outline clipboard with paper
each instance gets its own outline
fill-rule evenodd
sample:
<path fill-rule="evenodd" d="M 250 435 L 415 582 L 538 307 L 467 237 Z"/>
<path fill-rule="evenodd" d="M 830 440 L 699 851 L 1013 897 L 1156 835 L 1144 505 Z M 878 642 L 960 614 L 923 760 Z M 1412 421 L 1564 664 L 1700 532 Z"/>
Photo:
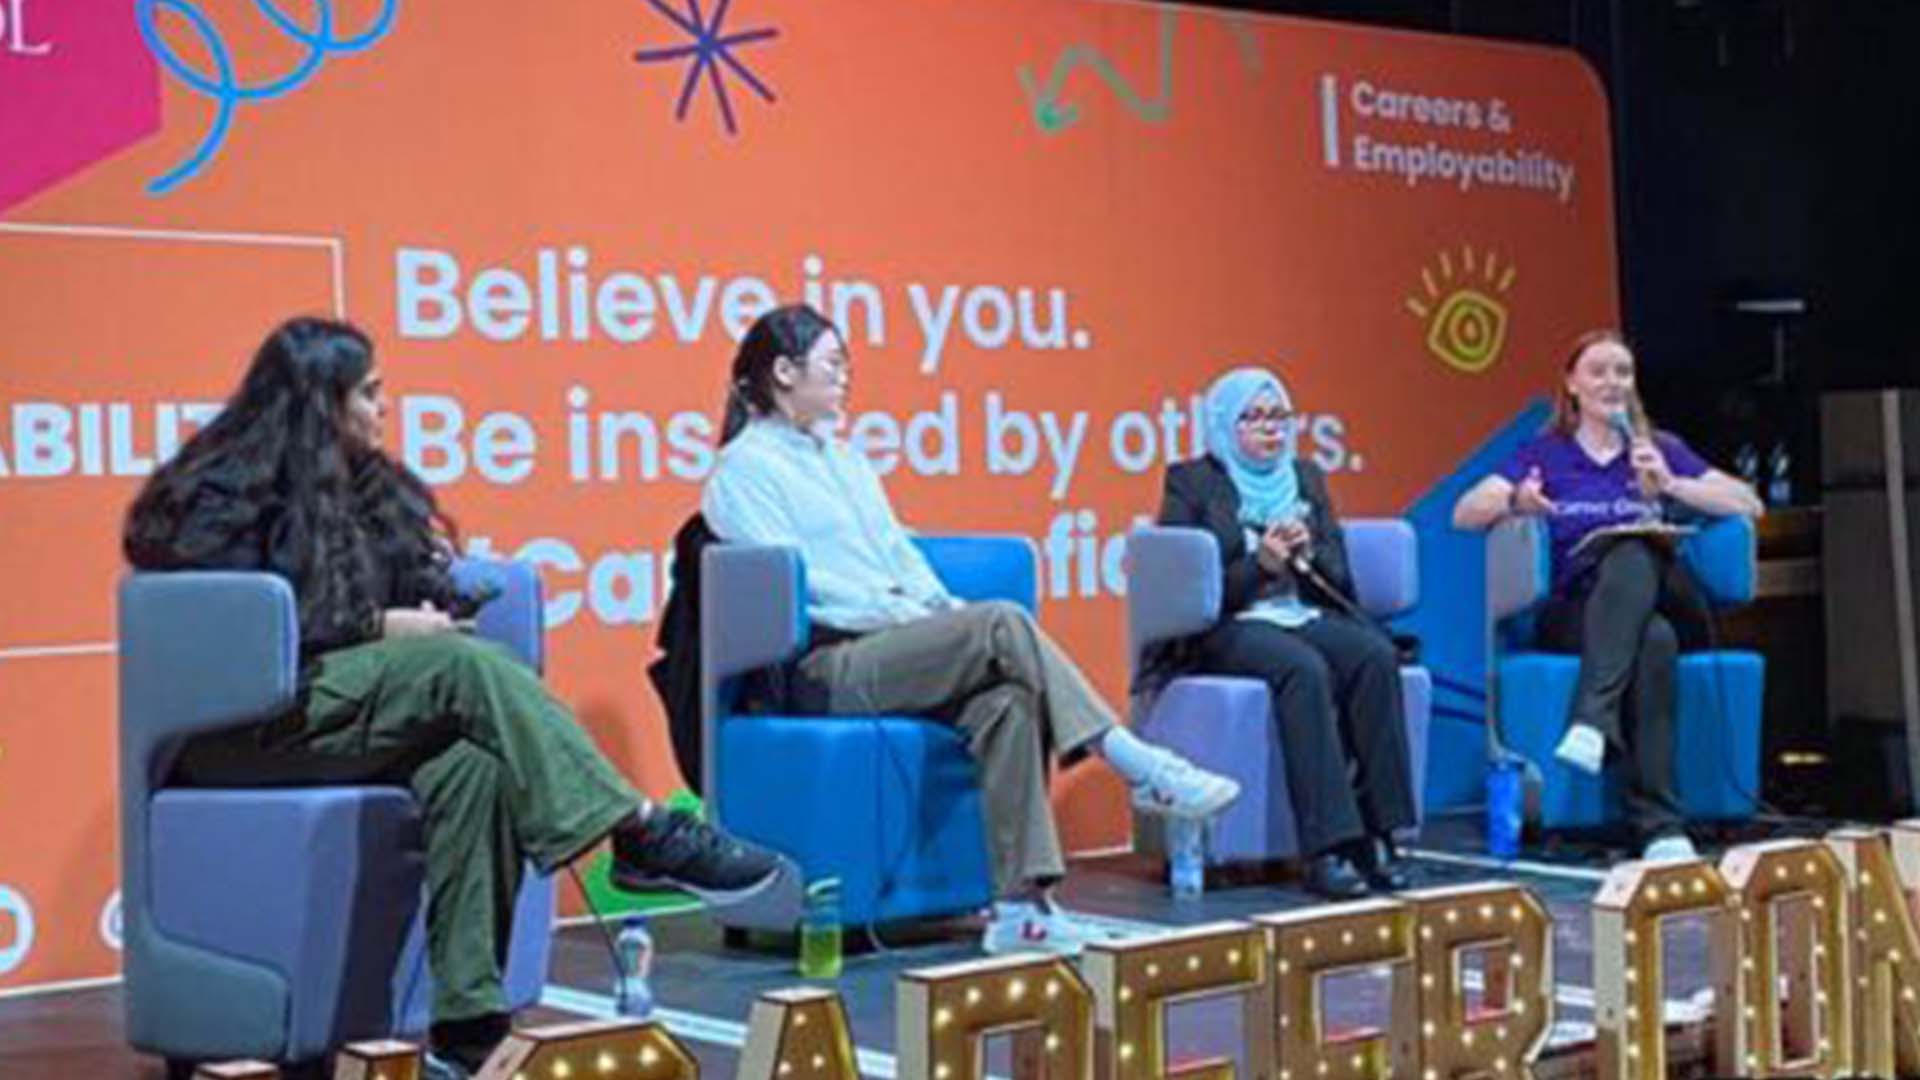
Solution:
<path fill-rule="evenodd" d="M 1617 540 L 1630 537 L 1639 537 L 1654 541 L 1669 549 L 1677 545 L 1680 540 L 1697 532 L 1697 527 L 1652 519 L 1639 521 L 1625 522 L 1595 528 L 1584 535 L 1568 552 L 1574 558 L 1584 557 Z"/>

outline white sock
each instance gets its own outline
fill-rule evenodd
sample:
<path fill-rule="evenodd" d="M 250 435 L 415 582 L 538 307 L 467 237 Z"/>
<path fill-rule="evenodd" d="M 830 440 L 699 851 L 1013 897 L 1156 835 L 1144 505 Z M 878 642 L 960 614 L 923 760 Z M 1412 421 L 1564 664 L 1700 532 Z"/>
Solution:
<path fill-rule="evenodd" d="M 1148 782 L 1167 755 L 1167 751 L 1144 741 L 1122 726 L 1114 725 L 1107 730 L 1097 743 L 1098 751 L 1120 777 L 1133 786 Z"/>

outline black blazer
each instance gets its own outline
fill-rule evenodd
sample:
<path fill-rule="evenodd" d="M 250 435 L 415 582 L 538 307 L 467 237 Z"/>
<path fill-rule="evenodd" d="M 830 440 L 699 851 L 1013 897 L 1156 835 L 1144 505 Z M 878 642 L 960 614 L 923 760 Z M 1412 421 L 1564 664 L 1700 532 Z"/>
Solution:
<path fill-rule="evenodd" d="M 1268 580 L 1289 581 L 1296 576 L 1290 567 L 1273 576 L 1258 564 L 1256 553 L 1246 544 L 1245 528 L 1239 521 L 1240 497 L 1224 467 L 1211 455 L 1173 465 L 1167 470 L 1158 524 L 1202 528 L 1213 534 L 1218 545 L 1223 578 L 1220 623 L 1232 618 L 1251 603 Z M 1350 601 L 1355 594 L 1344 545 L 1344 535 L 1329 492 L 1324 471 L 1312 462 L 1296 458 L 1293 465 L 1299 482 L 1300 497 L 1307 507 L 1306 523 L 1312 537 L 1310 561 L 1315 571 Z M 1198 636 L 1156 644 L 1147 650 L 1136 679 L 1135 690 L 1150 690 L 1199 665 Z M 1345 606 L 1310 578 L 1294 581 L 1303 600 L 1336 611 Z"/>

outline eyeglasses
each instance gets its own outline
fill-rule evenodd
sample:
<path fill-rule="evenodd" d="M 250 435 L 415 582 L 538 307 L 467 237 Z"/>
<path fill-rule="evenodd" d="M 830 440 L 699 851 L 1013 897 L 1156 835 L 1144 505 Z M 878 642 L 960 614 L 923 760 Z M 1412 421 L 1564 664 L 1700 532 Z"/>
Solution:
<path fill-rule="evenodd" d="M 847 354 L 842 352 L 823 355 L 813 358 L 808 361 L 809 366 L 816 366 L 821 372 L 830 376 L 849 374 L 851 367 L 851 357 Z"/>
<path fill-rule="evenodd" d="M 1255 409 L 1244 412 L 1237 419 L 1238 425 L 1246 427 L 1275 427 L 1283 425 L 1292 418 L 1292 413 L 1286 410 L 1275 408 L 1273 409 Z"/>

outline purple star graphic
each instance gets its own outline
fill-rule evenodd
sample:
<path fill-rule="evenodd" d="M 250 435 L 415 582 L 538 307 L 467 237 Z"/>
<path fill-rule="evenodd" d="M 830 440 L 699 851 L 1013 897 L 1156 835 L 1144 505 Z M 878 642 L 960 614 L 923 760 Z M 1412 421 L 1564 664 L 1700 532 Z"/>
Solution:
<path fill-rule="evenodd" d="M 694 58 L 683 85 L 675 112 L 675 121 L 683 121 L 704 73 L 720 107 L 725 129 L 730 136 L 737 134 L 734 113 L 720 69 L 722 63 L 768 103 L 776 101 L 774 93 L 735 56 L 734 49 L 776 37 L 779 31 L 769 26 L 722 35 L 722 26 L 732 0 L 720 0 L 709 23 L 702 17 L 700 0 L 688 0 L 689 12 L 683 13 L 662 0 L 646 0 L 649 5 L 693 39 L 690 43 L 654 49 L 638 50 L 633 58 L 640 63 L 672 62 L 688 57 Z"/>

